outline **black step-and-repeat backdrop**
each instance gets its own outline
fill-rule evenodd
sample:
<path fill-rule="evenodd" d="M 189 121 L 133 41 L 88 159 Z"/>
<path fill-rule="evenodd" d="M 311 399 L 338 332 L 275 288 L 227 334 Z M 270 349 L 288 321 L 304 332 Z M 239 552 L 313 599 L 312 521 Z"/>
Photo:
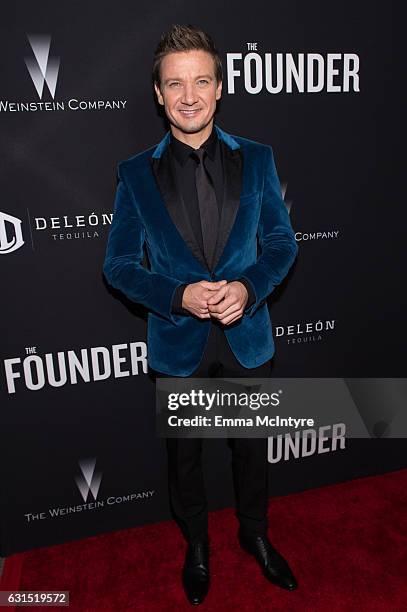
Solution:
<path fill-rule="evenodd" d="M 0 112 L 1 131 L 0 236 L 1 291 L 0 555 L 107 531 L 169 518 L 165 447 L 155 432 L 154 384 L 147 374 L 146 312 L 108 288 L 101 273 L 114 200 L 117 162 L 160 141 L 166 128 L 154 102 L 150 78 L 153 51 L 161 33 L 175 23 L 194 23 L 211 33 L 220 48 L 224 69 L 223 97 L 215 120 L 223 129 L 273 146 L 282 189 L 299 244 L 299 258 L 283 286 L 274 292 L 269 301 L 276 339 L 275 375 L 305 377 L 405 377 L 404 287 L 401 265 L 406 216 L 401 195 L 392 191 L 393 119 L 392 104 L 391 9 L 381 1 L 332 3 L 294 0 L 202 2 L 97 1 L 6 4 L 2 9 L 0 45 L 1 63 Z M 347 440 L 346 447 L 302 457 L 282 453 L 274 455 L 269 471 L 272 496 L 403 466 L 403 441 L 394 439 L 374 420 L 368 424 L 373 439 Z M 228 449 L 223 440 L 208 440 L 205 453 L 208 492 L 213 509 L 234 503 Z M 327 405 L 326 424 L 331 424 Z"/>

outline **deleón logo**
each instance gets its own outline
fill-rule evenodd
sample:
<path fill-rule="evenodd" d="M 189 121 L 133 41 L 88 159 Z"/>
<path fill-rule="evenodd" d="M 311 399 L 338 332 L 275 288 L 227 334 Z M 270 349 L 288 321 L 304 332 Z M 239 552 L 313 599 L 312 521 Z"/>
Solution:
<path fill-rule="evenodd" d="M 83 459 L 78 461 L 79 466 L 81 471 L 80 475 L 75 477 L 75 480 L 84 502 L 86 503 L 89 493 L 91 492 L 94 500 L 97 500 L 102 474 L 100 471 L 95 472 L 96 458 L 92 458 L 88 459 Z"/>
<path fill-rule="evenodd" d="M 64 240 L 90 239 L 98 238 L 102 235 L 100 225 L 103 231 L 112 224 L 113 213 L 105 213 L 101 211 L 97 213 L 93 212 L 89 214 L 67 215 L 63 215 L 59 217 L 39 217 L 30 215 L 28 208 L 27 210 L 27 221 L 25 222 L 27 226 L 24 233 L 28 232 L 31 237 L 31 242 L 32 248 L 34 251 L 38 243 L 37 238 L 40 234 L 47 238 L 52 238 L 54 242 Z M 22 219 L 0 211 L 0 254 L 9 254 L 23 246 L 25 242 L 23 238 L 22 223 Z"/>
<path fill-rule="evenodd" d="M 30 75 L 38 95 L 40 99 L 42 99 L 44 87 L 44 83 L 47 83 L 49 91 L 54 100 L 60 63 L 60 57 L 51 57 L 49 53 L 51 44 L 51 35 L 47 34 L 42 35 L 36 34 L 29 34 L 27 35 L 34 57 L 26 57 L 25 62 Z"/>
<path fill-rule="evenodd" d="M 295 324 L 284 325 L 274 325 L 274 333 L 276 338 L 287 337 L 286 340 L 287 344 L 302 344 L 321 341 L 326 335 L 324 332 L 329 332 L 335 330 L 337 319 L 323 320 L 303 322 L 299 322 Z"/>
<path fill-rule="evenodd" d="M 22 229 L 21 227 L 22 221 L 18 218 L 0 211 L 0 254 L 8 254 L 23 246 L 24 242 L 22 234 Z M 9 231 L 9 236 L 7 232 L 7 225 L 8 223 Z"/>

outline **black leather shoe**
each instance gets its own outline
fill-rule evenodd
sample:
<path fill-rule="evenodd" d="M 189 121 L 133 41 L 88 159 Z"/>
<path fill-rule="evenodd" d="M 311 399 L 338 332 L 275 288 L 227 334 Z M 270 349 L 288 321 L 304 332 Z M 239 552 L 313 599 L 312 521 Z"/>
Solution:
<path fill-rule="evenodd" d="M 203 539 L 194 543 L 190 543 L 187 548 L 183 570 L 183 586 L 187 597 L 190 603 L 194 605 L 202 603 L 209 589 L 210 582 L 209 561 L 209 543 L 208 539 Z"/>
<path fill-rule="evenodd" d="M 288 564 L 281 554 L 274 548 L 266 536 L 246 535 L 240 529 L 238 535 L 240 546 L 244 550 L 255 557 L 260 566 L 265 577 L 272 583 L 283 588 L 291 591 L 297 588 L 297 582 Z"/>

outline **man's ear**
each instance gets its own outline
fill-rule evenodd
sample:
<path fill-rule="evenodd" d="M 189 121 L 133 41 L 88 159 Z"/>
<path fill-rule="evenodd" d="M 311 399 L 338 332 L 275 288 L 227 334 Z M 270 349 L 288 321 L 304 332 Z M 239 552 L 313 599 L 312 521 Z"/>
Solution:
<path fill-rule="evenodd" d="M 160 90 L 159 85 L 158 87 L 157 83 L 154 83 L 154 86 L 158 101 L 160 105 L 164 105 L 164 102 L 163 97 Z"/>
<path fill-rule="evenodd" d="M 219 100 L 221 98 L 222 88 L 222 81 L 219 81 L 218 85 L 217 83 L 216 94 L 216 100 Z"/>

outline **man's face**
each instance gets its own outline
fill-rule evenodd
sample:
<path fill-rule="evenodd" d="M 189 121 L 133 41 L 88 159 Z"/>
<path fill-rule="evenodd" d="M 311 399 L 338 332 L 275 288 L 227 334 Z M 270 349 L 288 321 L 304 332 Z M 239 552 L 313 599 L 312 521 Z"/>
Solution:
<path fill-rule="evenodd" d="M 185 133 L 196 133 L 202 130 L 212 121 L 216 108 L 216 101 L 221 98 L 222 82 L 216 82 L 213 56 L 202 50 L 191 50 L 171 53 L 164 57 L 161 63 L 161 84 L 159 89 L 155 84 L 155 89 L 159 103 L 164 106 L 166 114 L 172 126 Z"/>

